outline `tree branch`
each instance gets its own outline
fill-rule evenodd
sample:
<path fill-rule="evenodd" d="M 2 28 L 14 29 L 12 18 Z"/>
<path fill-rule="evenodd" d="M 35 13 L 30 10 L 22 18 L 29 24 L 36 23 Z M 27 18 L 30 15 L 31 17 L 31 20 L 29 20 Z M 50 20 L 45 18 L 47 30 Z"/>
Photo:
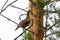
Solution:
<path fill-rule="evenodd" d="M 59 10 L 55 11 L 43 11 L 46 12 L 53 13 L 57 13 Z"/>
<path fill-rule="evenodd" d="M 50 27 L 46 30 L 49 30 L 50 29 L 58 23 L 60 22 L 60 20 L 58 21 Z"/>
<path fill-rule="evenodd" d="M 18 25 L 19 24 L 14 21 L 1 14 L 0 15 L 12 22 Z"/>
<path fill-rule="evenodd" d="M 19 9 L 24 11 L 27 12 L 25 9 L 20 8 L 13 5 L 10 5 L 11 7 Z"/>
<path fill-rule="evenodd" d="M 46 30 L 48 26 L 47 25 L 48 17 L 48 13 L 46 13 L 46 18 L 45 25 L 46 25 L 45 29 L 46 27 L 45 32 L 45 37 L 46 35 L 47 30 Z M 46 40 L 46 36 L 45 39 Z"/>
<path fill-rule="evenodd" d="M 31 0 L 29 0 L 32 4 L 36 6 L 36 4 Z"/>
<path fill-rule="evenodd" d="M 45 36 L 47 37 L 54 34 L 60 33 L 60 31 L 59 31 L 52 33 Z"/>
<path fill-rule="evenodd" d="M 6 6 L 2 11 L 1 9 L 0 15 L 4 10 L 5 12 L 6 8 L 16 2 L 18 0 L 16 0 Z M 5 4 L 4 5 L 5 7 Z M 2 6 L 2 8 L 3 8 L 3 7 Z"/>
<path fill-rule="evenodd" d="M 2 7 L 1 10 L 2 11 L 4 6 L 5 6 L 8 1 L 9 0 L 7 0 Z"/>
<path fill-rule="evenodd" d="M 22 19 L 20 17 L 24 15 L 28 15 L 26 14 L 21 14 L 19 17 L 20 21 Z"/>

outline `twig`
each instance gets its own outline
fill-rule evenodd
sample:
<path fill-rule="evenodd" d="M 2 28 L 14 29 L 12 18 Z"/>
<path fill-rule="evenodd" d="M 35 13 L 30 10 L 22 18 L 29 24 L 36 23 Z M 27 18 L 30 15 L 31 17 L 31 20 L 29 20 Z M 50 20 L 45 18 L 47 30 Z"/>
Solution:
<path fill-rule="evenodd" d="M 26 14 L 21 14 L 20 17 L 24 15 L 28 15 Z"/>
<path fill-rule="evenodd" d="M 18 40 L 16 39 L 19 38 L 25 31 L 24 31 L 19 35 L 17 35 L 19 36 L 14 39 L 14 40 Z M 32 33 L 35 33 L 27 29 L 24 29 Z"/>
<path fill-rule="evenodd" d="M 45 37 L 46 35 L 46 30 L 48 26 L 47 25 L 48 13 L 46 13 L 46 20 L 45 25 L 46 25 L 45 29 L 46 27 L 45 32 Z M 46 36 L 45 39 L 46 40 Z"/>
<path fill-rule="evenodd" d="M 29 0 L 35 7 L 36 5 L 32 0 Z"/>
<path fill-rule="evenodd" d="M 46 35 L 46 37 L 51 36 L 49 35 L 60 33 L 60 31 L 59 31 Z"/>
<path fill-rule="evenodd" d="M 24 15 L 28 15 L 26 14 L 21 14 L 19 17 L 20 21 L 22 19 L 20 17 Z"/>
<path fill-rule="evenodd" d="M 51 35 L 55 34 L 57 33 L 51 33 L 51 34 L 44 36 L 47 37 Z"/>
<path fill-rule="evenodd" d="M 9 6 L 16 2 L 18 0 L 16 0 L 6 6 L 4 10 Z"/>
<path fill-rule="evenodd" d="M 5 12 L 6 8 L 16 2 L 18 0 L 16 0 L 6 6 L 2 11 L 1 9 L 0 15 L 4 10 Z"/>
<path fill-rule="evenodd" d="M 27 12 L 25 9 L 20 8 L 13 5 L 10 5 L 11 7 L 19 9 L 24 11 Z"/>
<path fill-rule="evenodd" d="M 60 22 L 60 20 L 58 21 L 50 27 L 46 30 L 49 30 L 50 29 L 58 23 Z"/>
<path fill-rule="evenodd" d="M 48 26 L 47 27 L 48 17 L 48 12 L 46 12 L 46 20 L 45 25 L 46 25 L 45 29 L 46 27 L 45 32 L 45 37 L 46 35 L 47 30 L 46 30 Z M 48 11 L 48 7 L 47 5 L 47 9 Z M 46 40 L 46 36 L 45 39 Z"/>
<path fill-rule="evenodd" d="M 1 10 L 1 12 L 4 6 L 5 6 L 8 1 L 9 0 L 7 0 L 2 7 Z"/>
<path fill-rule="evenodd" d="M 55 11 L 43 11 L 46 12 L 53 13 L 57 13 L 59 10 Z"/>
<path fill-rule="evenodd" d="M 18 25 L 19 24 L 14 21 L 1 14 L 0 15 L 12 22 Z"/>

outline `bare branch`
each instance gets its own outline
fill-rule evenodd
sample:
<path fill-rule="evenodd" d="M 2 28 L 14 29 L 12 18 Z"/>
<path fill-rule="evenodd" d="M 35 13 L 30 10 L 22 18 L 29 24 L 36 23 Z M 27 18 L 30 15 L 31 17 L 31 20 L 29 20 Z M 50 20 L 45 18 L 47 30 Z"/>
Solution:
<path fill-rule="evenodd" d="M 0 15 L 12 22 L 18 25 L 19 24 L 14 21 L 1 14 Z"/>
<path fill-rule="evenodd" d="M 16 0 L 6 6 L 4 10 L 9 6 L 16 2 L 18 0 Z"/>
<path fill-rule="evenodd" d="M 48 13 L 46 13 L 46 20 L 45 25 L 46 25 L 45 29 L 46 27 L 45 32 L 45 37 L 46 35 L 47 30 L 46 30 L 48 26 L 47 27 L 48 17 Z M 46 36 L 45 39 L 46 40 Z"/>
<path fill-rule="evenodd" d="M 55 11 L 43 11 L 45 12 L 54 13 L 58 13 L 59 10 Z"/>
<path fill-rule="evenodd" d="M 58 21 L 50 27 L 46 30 L 49 30 L 50 29 L 58 23 L 60 22 L 60 20 Z"/>
<path fill-rule="evenodd" d="M 14 40 L 18 40 L 16 39 L 18 38 L 26 31 L 22 32 L 19 36 L 14 39 Z"/>
<path fill-rule="evenodd" d="M 55 34 L 57 33 L 51 33 L 51 34 L 44 36 L 47 37 L 51 35 Z"/>
<path fill-rule="evenodd" d="M 21 14 L 19 17 L 20 21 L 22 19 L 20 17 L 24 15 L 28 15 L 26 14 Z"/>
<path fill-rule="evenodd" d="M 27 19 L 28 18 L 29 20 L 29 13 L 32 11 L 28 10 L 27 13 L 28 14 L 21 14 L 19 17 L 20 21 L 22 19 L 20 17 L 24 15 L 28 16 L 25 18 Z"/>
<path fill-rule="evenodd" d="M 54 32 L 50 34 L 46 35 L 46 37 L 47 37 L 54 34 L 60 33 L 60 31 L 56 31 L 58 32 Z"/>
<path fill-rule="evenodd" d="M 32 0 L 29 0 L 35 7 L 36 5 Z"/>
<path fill-rule="evenodd" d="M 20 17 L 24 15 L 28 15 L 26 14 L 21 14 Z"/>
<path fill-rule="evenodd" d="M 24 11 L 27 12 L 25 9 L 20 8 L 13 5 L 10 5 L 11 7 L 19 9 Z"/>
<path fill-rule="evenodd" d="M 9 0 L 7 0 L 2 7 L 1 10 L 2 11 L 4 6 L 5 6 L 8 1 Z"/>
<path fill-rule="evenodd" d="M 4 10 L 5 12 L 6 8 L 16 2 L 18 0 L 16 0 L 6 6 L 2 11 L 1 9 L 0 15 Z"/>
<path fill-rule="evenodd" d="M 13 40 L 17 40 L 17 38 L 19 38 L 24 32 L 25 34 L 25 31 L 24 31 L 19 35 L 17 36 L 19 37 L 17 37 Z M 24 29 L 27 30 L 32 33 L 35 33 L 27 29 Z"/>
<path fill-rule="evenodd" d="M 60 0 L 53 0 L 56 1 L 60 1 Z"/>

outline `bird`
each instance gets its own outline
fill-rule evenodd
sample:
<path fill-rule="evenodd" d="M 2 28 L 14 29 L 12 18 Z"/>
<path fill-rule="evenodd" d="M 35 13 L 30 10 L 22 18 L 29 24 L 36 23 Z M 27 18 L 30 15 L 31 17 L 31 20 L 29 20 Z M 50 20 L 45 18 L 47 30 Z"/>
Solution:
<path fill-rule="evenodd" d="M 21 27 L 24 28 L 26 28 L 29 24 L 30 23 L 30 19 L 25 19 L 20 22 L 15 30 L 16 30 Z"/>
<path fill-rule="evenodd" d="M 28 10 L 27 15 L 27 16 L 24 20 L 20 20 L 22 21 L 20 22 L 15 30 L 16 30 L 21 27 L 24 28 L 25 28 L 30 24 L 30 20 L 29 16 L 30 10 Z"/>

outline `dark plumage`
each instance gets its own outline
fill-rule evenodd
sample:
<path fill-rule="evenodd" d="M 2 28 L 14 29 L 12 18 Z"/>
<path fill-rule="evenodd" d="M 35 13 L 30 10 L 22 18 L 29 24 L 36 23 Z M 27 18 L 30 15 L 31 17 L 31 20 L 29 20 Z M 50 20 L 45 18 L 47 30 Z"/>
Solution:
<path fill-rule="evenodd" d="M 30 10 L 27 12 L 27 16 L 26 19 L 25 19 L 20 22 L 15 30 L 16 30 L 21 27 L 24 28 L 28 26 L 30 22 L 30 20 L 29 16 Z"/>
<path fill-rule="evenodd" d="M 30 19 L 25 19 L 20 22 L 15 30 L 16 30 L 20 27 L 23 27 L 24 28 L 28 26 L 30 22 Z"/>

